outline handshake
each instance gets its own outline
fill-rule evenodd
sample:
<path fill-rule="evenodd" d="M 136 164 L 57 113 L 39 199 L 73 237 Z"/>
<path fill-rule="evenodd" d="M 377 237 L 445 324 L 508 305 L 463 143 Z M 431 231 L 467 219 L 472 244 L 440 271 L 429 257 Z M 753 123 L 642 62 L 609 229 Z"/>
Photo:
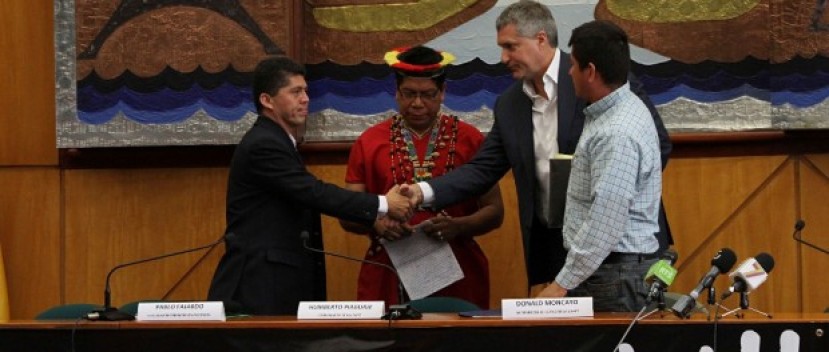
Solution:
<path fill-rule="evenodd" d="M 443 212 L 414 226 L 407 223 L 424 200 L 421 188 L 416 184 L 409 185 L 396 185 L 385 194 L 388 205 L 387 215 L 376 220 L 373 226 L 374 234 L 381 238 L 392 241 L 417 233 L 421 233 L 438 241 L 448 241 L 454 239 L 459 232 L 458 223 L 447 213 Z"/>
<path fill-rule="evenodd" d="M 405 223 L 411 218 L 417 208 L 423 201 L 423 194 L 418 184 L 405 184 L 403 185 L 396 185 L 387 192 L 386 196 L 388 207 L 387 216 L 397 221 Z"/>

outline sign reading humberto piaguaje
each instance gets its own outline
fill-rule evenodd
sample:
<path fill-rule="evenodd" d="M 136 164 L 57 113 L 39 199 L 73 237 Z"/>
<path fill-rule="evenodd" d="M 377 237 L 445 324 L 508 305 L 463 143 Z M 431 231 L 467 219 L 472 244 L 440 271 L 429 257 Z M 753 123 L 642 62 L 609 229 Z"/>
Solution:
<path fill-rule="evenodd" d="M 384 313 L 385 303 L 382 301 L 304 301 L 299 303 L 297 318 L 301 320 L 306 319 L 336 320 L 367 319 L 380 319 Z"/>

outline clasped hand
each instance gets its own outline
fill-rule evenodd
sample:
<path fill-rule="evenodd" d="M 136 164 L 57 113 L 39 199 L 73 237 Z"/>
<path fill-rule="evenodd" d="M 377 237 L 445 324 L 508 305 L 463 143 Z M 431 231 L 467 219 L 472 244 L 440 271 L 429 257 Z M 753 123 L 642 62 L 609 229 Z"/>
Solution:
<path fill-rule="evenodd" d="M 414 234 L 420 233 L 439 241 L 450 241 L 456 238 L 461 231 L 459 223 L 455 222 L 453 217 L 441 212 L 441 213 L 415 226 L 400 222 L 387 217 L 383 217 L 376 220 L 373 227 L 376 235 L 381 238 L 392 241 Z"/>
<path fill-rule="evenodd" d="M 396 185 L 390 189 L 385 196 L 388 204 L 388 210 L 387 215 L 393 219 L 402 222 L 407 222 L 411 217 L 413 215 L 416 208 L 422 201 L 422 195 L 419 186 L 415 185 Z"/>
<path fill-rule="evenodd" d="M 415 185 L 396 185 L 389 190 L 385 196 L 388 204 L 388 209 L 387 216 L 381 218 L 376 221 L 374 225 L 374 229 L 376 234 L 381 237 L 390 240 L 394 240 L 412 234 L 412 227 L 406 223 L 413 215 L 416 208 L 422 201 L 422 196 L 419 186 Z"/>

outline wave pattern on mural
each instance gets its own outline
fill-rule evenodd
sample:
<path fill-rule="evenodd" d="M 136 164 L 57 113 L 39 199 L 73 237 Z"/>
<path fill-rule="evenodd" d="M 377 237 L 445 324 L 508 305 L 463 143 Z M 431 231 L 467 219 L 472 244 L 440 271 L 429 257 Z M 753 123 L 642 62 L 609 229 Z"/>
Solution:
<path fill-rule="evenodd" d="M 773 127 L 770 116 L 773 107 L 785 107 L 789 109 L 810 108 L 825 102 L 829 96 L 829 58 L 795 59 L 784 64 L 770 65 L 764 60 L 749 59 L 738 63 L 705 62 L 697 64 L 670 62 L 653 65 L 634 65 L 634 70 L 656 105 L 665 112 L 676 110 L 674 105 L 681 106 L 697 103 L 709 104 L 711 109 L 716 109 L 718 104 L 732 104 L 738 99 L 749 105 L 769 116 L 751 128 Z M 214 74 L 199 70 L 189 73 L 179 73 L 168 68 L 163 74 L 145 79 L 134 77 L 105 80 L 93 74 L 79 82 L 78 119 L 89 124 L 104 124 L 118 116 L 143 124 L 165 124 L 183 121 L 200 112 L 220 121 L 237 121 L 253 111 L 250 88 L 251 72 L 235 72 L 232 68 Z M 384 65 L 371 64 L 347 65 L 326 62 L 308 66 L 309 93 L 311 98 L 310 113 L 315 116 L 346 118 L 372 117 L 396 109 L 394 74 Z M 490 65 L 479 60 L 450 67 L 445 108 L 462 115 L 479 114 L 487 110 L 491 111 L 496 97 L 514 81 L 501 64 Z M 675 121 L 671 116 L 664 116 L 667 121 Z"/>

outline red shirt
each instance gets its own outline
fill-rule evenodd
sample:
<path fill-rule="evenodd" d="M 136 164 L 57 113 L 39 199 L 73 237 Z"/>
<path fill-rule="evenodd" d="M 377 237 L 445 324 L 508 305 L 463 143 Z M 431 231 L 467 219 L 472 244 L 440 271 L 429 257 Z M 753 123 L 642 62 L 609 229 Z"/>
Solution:
<path fill-rule="evenodd" d="M 412 183 L 413 170 L 408 169 L 401 173 L 400 157 L 408 155 L 408 149 L 404 140 L 396 140 L 394 148 L 395 153 L 394 160 L 390 154 L 392 150 L 391 133 L 394 118 L 389 118 L 367 129 L 352 146 L 346 176 L 346 183 L 364 184 L 368 193 L 384 194 L 397 183 L 405 179 L 407 183 Z M 483 252 L 478 245 L 471 237 L 463 236 L 449 242 L 464 273 L 464 278 L 437 292 L 431 296 L 450 296 L 467 300 L 485 309 L 489 307 L 489 281 L 488 262 Z M 454 142 L 454 159 L 449 163 L 452 138 L 452 127 L 455 121 L 453 117 L 442 115 L 441 124 L 434 127 L 440 129 L 434 144 L 434 150 L 438 153 L 431 171 L 432 177 L 437 177 L 447 172 L 448 164 L 459 166 L 471 159 L 484 140 L 484 136 L 473 126 L 457 120 L 457 133 Z M 358 285 L 358 300 L 385 300 L 387 304 L 396 304 L 398 300 L 397 279 L 390 271 L 378 266 L 364 264 L 361 269 Z M 478 210 L 477 199 L 471 199 L 443 210 L 452 217 L 466 216 Z M 392 265 L 383 247 L 372 237 L 372 243 L 366 254 L 366 259 Z M 419 161 L 424 161 L 429 144 L 431 133 L 427 133 L 420 138 L 415 133 L 410 134 Z M 434 211 L 417 211 L 409 224 L 413 225 L 436 215 Z M 409 167 L 413 163 L 403 163 Z"/>

